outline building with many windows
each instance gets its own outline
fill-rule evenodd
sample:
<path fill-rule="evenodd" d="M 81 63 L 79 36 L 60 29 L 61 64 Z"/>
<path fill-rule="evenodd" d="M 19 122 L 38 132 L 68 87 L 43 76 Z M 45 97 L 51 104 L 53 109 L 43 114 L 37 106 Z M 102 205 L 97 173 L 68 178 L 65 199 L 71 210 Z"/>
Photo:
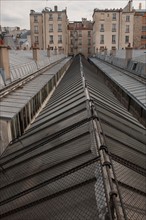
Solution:
<path fill-rule="evenodd" d="M 132 8 L 132 1 L 129 1 L 125 8 L 123 9 L 103 9 L 105 10 L 98 9 L 94 9 L 93 16 L 93 49 L 96 53 L 97 49 L 104 50 L 105 47 L 109 50 L 116 48 L 114 49 L 121 49 L 126 47 L 129 43 L 133 46 L 133 27 L 134 15 L 134 11 Z"/>
<path fill-rule="evenodd" d="M 146 9 L 141 9 L 141 3 L 139 6 L 139 9 L 135 10 L 134 21 L 134 34 L 133 39 L 134 37 L 134 43 L 133 47 L 137 49 L 141 49 L 146 48 Z"/>
<path fill-rule="evenodd" d="M 59 51 L 64 51 L 67 55 L 68 51 L 68 38 L 67 29 L 68 21 L 66 11 L 66 9 L 59 12 L 57 6 L 54 6 L 54 11 L 51 9 L 46 7 L 41 13 L 36 12 L 33 10 L 31 10 L 30 15 L 30 21 L 31 37 L 32 45 L 37 44 L 37 46 L 41 49 L 46 49 L 49 45 L 52 50 L 55 48 Z"/>
<path fill-rule="evenodd" d="M 57 49 L 58 53 L 63 52 L 67 55 L 75 55 L 81 53 L 86 57 L 90 56 L 94 54 L 99 50 L 104 50 L 105 48 L 109 51 L 113 49 L 125 49 L 129 45 L 135 48 L 146 48 L 146 11 L 140 8 L 136 11 L 132 6 L 132 0 L 130 0 L 127 5 L 123 8 L 117 9 L 94 9 L 93 14 L 93 22 L 88 20 L 84 18 L 80 21 L 69 22 L 67 17 L 67 13 L 66 9 L 61 11 L 58 10 L 57 6 L 54 6 L 54 10 L 46 7 L 41 13 L 31 10 L 30 15 L 30 19 L 31 39 L 32 45 L 37 45 L 41 49 L 46 49 L 49 45 L 52 50 Z"/>
<path fill-rule="evenodd" d="M 93 49 L 92 41 L 92 37 L 93 27 L 92 22 L 87 20 L 86 18 L 82 18 L 82 21 L 80 21 L 70 22 L 68 26 L 69 45 L 69 55 L 75 55 L 79 53 L 85 54 L 83 55 L 86 57 L 92 55 L 92 47 Z"/>

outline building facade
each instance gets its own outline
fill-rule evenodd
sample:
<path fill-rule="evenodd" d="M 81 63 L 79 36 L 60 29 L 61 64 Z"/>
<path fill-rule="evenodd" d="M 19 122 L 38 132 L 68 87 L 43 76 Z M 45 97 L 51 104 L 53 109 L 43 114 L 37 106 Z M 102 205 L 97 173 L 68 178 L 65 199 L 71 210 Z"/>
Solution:
<path fill-rule="evenodd" d="M 30 23 L 31 35 L 31 39 L 32 45 L 37 44 L 37 46 L 41 49 L 47 49 L 48 45 L 49 45 L 51 50 L 56 49 L 59 51 L 64 51 L 66 55 L 67 53 L 68 55 L 68 34 L 67 29 L 68 21 L 67 17 L 66 10 L 58 11 L 58 10 L 57 6 L 54 6 L 54 11 L 51 9 L 46 7 L 41 13 L 36 12 L 33 10 L 31 10 L 30 15 Z"/>
<path fill-rule="evenodd" d="M 69 45 L 69 55 L 75 55 L 79 53 L 81 53 L 86 57 L 91 56 L 93 53 L 92 47 L 93 49 L 92 41 L 93 27 L 92 22 L 87 20 L 88 19 L 82 18 L 82 21 L 80 21 L 70 22 L 68 26 L 68 39 Z"/>
<path fill-rule="evenodd" d="M 106 49 L 110 51 L 110 50 L 115 49 L 124 49 L 129 46 L 136 48 L 146 48 L 146 10 L 141 9 L 141 3 L 139 9 L 135 10 L 132 6 L 132 0 L 130 0 L 127 5 L 123 8 L 117 9 L 94 9 L 93 14 L 93 21 L 90 21 L 83 17 L 81 21 L 68 22 L 67 13 L 66 9 L 61 11 L 58 10 L 57 6 L 54 6 L 54 10 L 46 7 L 42 12 L 36 12 L 33 10 L 31 10 L 30 15 L 30 21 L 31 37 L 32 47 L 35 43 L 40 49 L 46 49 L 49 45 L 52 50 L 57 49 L 58 53 L 63 52 L 67 55 L 75 55 L 81 53 L 86 57 L 90 56 L 96 53 L 98 49 L 102 51 Z"/>
<path fill-rule="evenodd" d="M 125 8 L 123 9 L 103 9 L 105 10 L 98 9 L 94 9 L 93 16 L 93 49 L 96 54 L 97 49 L 98 50 L 104 50 L 106 47 L 108 50 L 115 49 L 121 49 L 127 47 L 129 43 L 133 46 L 133 29 L 134 15 L 134 11 L 132 8 L 132 1 L 129 1 Z"/>
<path fill-rule="evenodd" d="M 141 4 L 138 10 L 135 10 L 134 21 L 134 33 L 133 37 L 134 41 L 133 47 L 137 49 L 146 49 L 146 9 L 141 9 Z"/>

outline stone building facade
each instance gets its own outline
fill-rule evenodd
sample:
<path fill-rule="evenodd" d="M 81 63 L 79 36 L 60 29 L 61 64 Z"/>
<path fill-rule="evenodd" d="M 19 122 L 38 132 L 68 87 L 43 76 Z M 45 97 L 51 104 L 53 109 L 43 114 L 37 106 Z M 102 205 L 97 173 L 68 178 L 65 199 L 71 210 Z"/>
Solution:
<path fill-rule="evenodd" d="M 75 55 L 79 53 L 81 53 L 86 57 L 90 56 L 93 54 L 92 47 L 93 49 L 92 41 L 92 37 L 93 27 L 92 22 L 87 20 L 88 19 L 82 18 L 82 21 L 80 21 L 70 22 L 68 26 L 68 35 L 69 39 L 68 43 L 69 47 L 69 55 Z"/>
<path fill-rule="evenodd" d="M 103 9 L 105 10 L 98 9 L 94 9 L 93 16 L 93 49 L 96 54 L 97 49 L 100 50 L 104 50 L 106 47 L 108 50 L 115 49 L 121 49 L 127 47 L 129 43 L 133 46 L 133 29 L 134 15 L 134 11 L 132 8 L 132 1 L 129 1 L 125 8 L 123 9 Z"/>
<path fill-rule="evenodd" d="M 75 55 L 81 53 L 87 57 L 97 53 L 97 50 L 104 50 L 125 49 L 129 45 L 135 48 L 146 48 L 146 10 L 139 8 L 139 10 L 135 10 L 132 6 L 132 0 L 129 0 L 128 4 L 124 8 L 116 9 L 94 9 L 93 14 L 93 21 L 88 21 L 85 17 L 80 21 L 69 22 L 67 17 L 67 13 L 66 9 L 61 11 L 58 10 L 57 6 L 54 6 L 54 10 L 46 7 L 41 13 L 31 10 L 30 15 L 30 21 L 31 37 L 32 47 L 35 43 L 40 49 L 45 49 L 49 46 L 52 50 L 57 49 L 58 53 L 63 52 L 67 55 Z"/>
<path fill-rule="evenodd" d="M 133 43 L 133 47 L 137 49 L 146 49 L 146 9 L 142 9 L 140 8 L 137 10 L 135 10 L 134 21 L 134 28 Z"/>
<path fill-rule="evenodd" d="M 64 51 L 65 54 L 68 54 L 68 34 L 67 30 L 68 20 L 66 12 L 66 9 L 59 12 L 57 6 L 54 6 L 54 10 L 51 9 L 46 7 L 41 13 L 38 13 L 33 10 L 31 10 L 30 15 L 30 23 L 31 35 L 31 39 L 32 45 L 37 44 L 37 46 L 41 49 L 47 49 L 48 45 L 49 45 L 51 50 L 56 49 L 60 52 Z"/>

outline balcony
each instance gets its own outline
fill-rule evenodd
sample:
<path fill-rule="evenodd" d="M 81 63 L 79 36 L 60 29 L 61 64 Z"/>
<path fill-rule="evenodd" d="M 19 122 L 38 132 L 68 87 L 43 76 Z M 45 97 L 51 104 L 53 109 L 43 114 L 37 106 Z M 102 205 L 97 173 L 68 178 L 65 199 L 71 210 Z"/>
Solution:
<path fill-rule="evenodd" d="M 102 28 L 101 27 L 100 32 L 104 32 L 104 28 Z"/>
<path fill-rule="evenodd" d="M 130 31 L 128 30 L 126 30 L 125 33 L 130 33 Z"/>
<path fill-rule="evenodd" d="M 58 29 L 58 32 L 62 32 L 62 29 Z"/>
<path fill-rule="evenodd" d="M 48 43 L 53 44 L 54 43 L 53 40 L 49 40 L 51 41 Z"/>
<path fill-rule="evenodd" d="M 114 28 L 113 27 L 112 32 L 116 32 L 116 28 Z"/>

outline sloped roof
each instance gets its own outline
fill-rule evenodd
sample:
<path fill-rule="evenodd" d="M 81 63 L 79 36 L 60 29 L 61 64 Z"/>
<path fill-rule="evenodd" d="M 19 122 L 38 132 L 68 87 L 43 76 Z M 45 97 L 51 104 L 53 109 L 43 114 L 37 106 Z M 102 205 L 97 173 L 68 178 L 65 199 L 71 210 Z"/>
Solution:
<path fill-rule="evenodd" d="M 100 170 L 99 155 L 97 151 L 91 124 L 93 119 L 89 112 L 81 75 L 79 57 L 76 57 L 74 61 L 44 109 L 27 132 L 23 136 L 8 147 L 1 158 L 0 191 L 1 196 L 0 209 L 0 215 L 1 219 L 26 219 L 47 219 L 51 220 L 86 219 L 99 219 L 99 216 L 107 214 L 107 207 L 102 176 Z M 111 157 L 120 190 L 124 208 L 128 219 L 144 219 L 145 215 L 145 188 L 144 184 L 145 176 L 145 129 L 117 100 L 103 81 L 98 75 L 93 67 L 86 60 L 82 59 L 84 71 L 89 93 L 95 105 L 102 129 Z M 113 182 L 117 181 L 113 177 Z"/>

